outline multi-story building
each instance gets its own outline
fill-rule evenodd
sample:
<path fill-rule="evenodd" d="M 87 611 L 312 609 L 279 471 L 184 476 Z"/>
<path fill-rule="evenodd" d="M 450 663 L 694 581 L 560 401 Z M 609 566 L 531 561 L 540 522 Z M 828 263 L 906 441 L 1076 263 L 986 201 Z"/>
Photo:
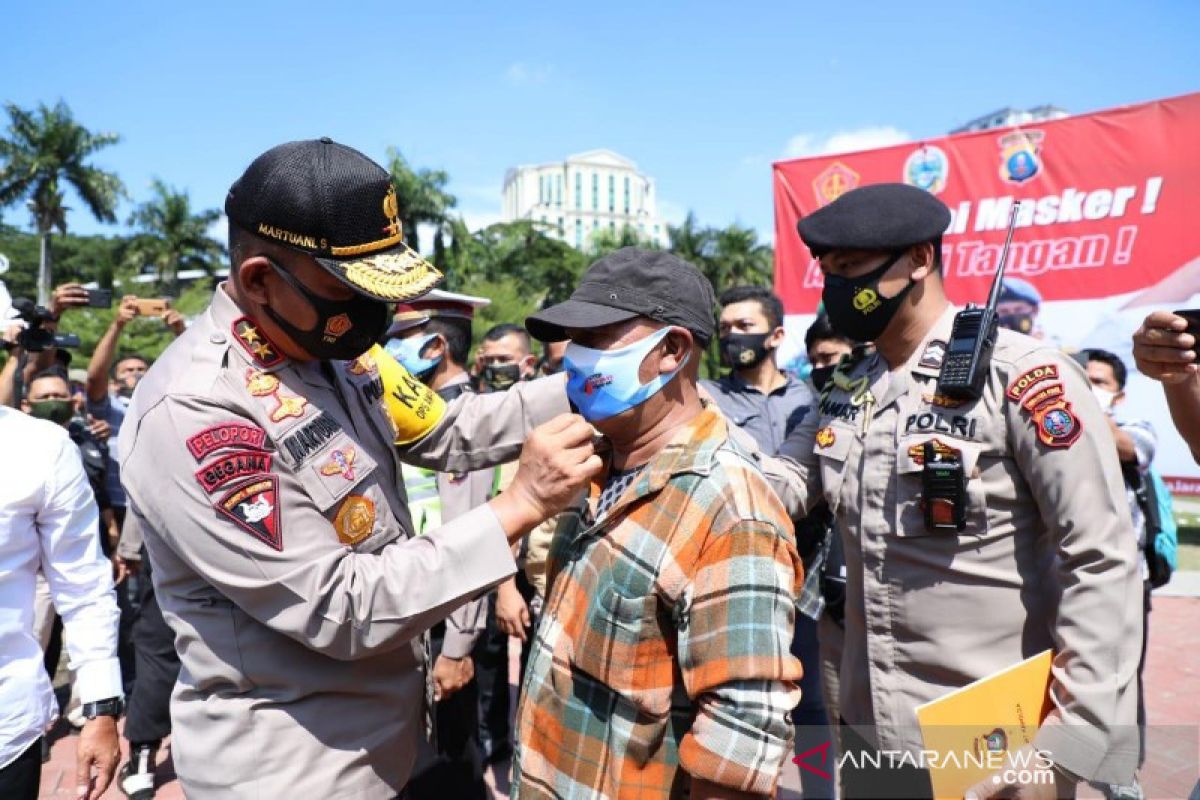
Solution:
<path fill-rule="evenodd" d="M 617 233 L 627 226 L 646 239 L 663 246 L 668 244 L 666 224 L 658 215 L 654 181 L 638 171 L 634 162 L 610 150 L 598 149 L 570 156 L 565 161 L 512 168 L 506 172 L 503 188 L 502 220 L 509 221 L 525 219 L 543 223 L 548 234 L 580 249 L 585 247 L 591 235 L 602 229 Z"/>
<path fill-rule="evenodd" d="M 1001 109 L 974 119 L 950 131 L 951 134 L 979 131 L 1020 125 L 1064 118 L 1069 115 L 1065 110 L 1053 105 L 1042 105 L 1025 110 L 1021 110 L 1009 107 Z"/>

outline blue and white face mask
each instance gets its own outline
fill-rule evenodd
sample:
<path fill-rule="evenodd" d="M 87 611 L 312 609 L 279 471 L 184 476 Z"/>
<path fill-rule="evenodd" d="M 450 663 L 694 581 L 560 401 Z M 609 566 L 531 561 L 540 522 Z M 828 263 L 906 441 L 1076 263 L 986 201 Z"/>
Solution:
<path fill-rule="evenodd" d="M 647 354 L 664 338 L 671 329 L 665 328 L 622 348 L 611 350 L 601 350 L 585 347 L 572 342 L 567 346 L 563 359 L 564 370 L 568 376 L 567 390 L 568 398 L 582 416 L 589 422 L 601 421 L 635 407 L 646 401 L 671 381 L 686 362 L 687 358 L 670 374 L 660 374 L 645 385 L 639 381 L 638 371 Z"/>
<path fill-rule="evenodd" d="M 441 360 L 441 356 L 434 358 L 421 358 L 420 353 L 429 342 L 436 338 L 437 334 L 429 334 L 425 336 L 415 336 L 401 339 L 396 337 L 388 341 L 384 347 L 385 351 L 394 358 L 411 374 L 419 379 L 423 379 L 425 375 L 433 370 Z"/>

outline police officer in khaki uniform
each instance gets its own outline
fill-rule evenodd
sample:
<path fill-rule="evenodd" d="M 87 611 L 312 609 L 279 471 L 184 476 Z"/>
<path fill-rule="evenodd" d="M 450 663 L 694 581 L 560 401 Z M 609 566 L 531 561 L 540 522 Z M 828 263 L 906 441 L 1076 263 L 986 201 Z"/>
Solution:
<path fill-rule="evenodd" d="M 846 624 L 840 700 L 844 745 L 917 753 L 923 747 L 915 707 L 1047 649 L 1054 650 L 1051 690 L 1053 709 L 1033 743 L 1053 757 L 1060 792 L 1077 779 L 1129 784 L 1138 756 L 1135 679 L 1139 656 L 1139 579 L 1131 521 L 1111 434 L 1083 373 L 1071 359 L 1029 337 L 1000 329 L 983 395 L 978 401 L 955 400 L 938 391 L 938 380 L 955 313 L 944 292 L 940 250 L 950 212 L 932 195 L 910 186 L 888 183 L 853 190 L 799 222 L 799 234 L 820 262 L 825 278 L 823 304 L 835 329 L 861 342 L 874 341 L 876 353 L 843 360 L 812 413 L 780 450 L 784 463 L 764 463 L 770 472 L 784 468 L 788 481 L 775 484 L 794 513 L 825 497 L 843 533 L 847 566 Z M 874 775 L 845 775 L 846 795 L 930 796 L 924 770 L 898 769 Z M 948 492 L 922 482 L 925 460 L 958 465 L 964 479 Z M 1020 796 L 1054 796 L 1054 786 L 1021 787 Z M 980 797 L 1005 790 L 1004 782 L 989 782 L 975 790 Z"/>
<path fill-rule="evenodd" d="M 411 770 L 419 739 L 431 725 L 425 630 L 515 571 L 510 545 L 564 504 L 598 467 L 586 422 L 567 414 L 562 382 L 548 379 L 500 396 L 464 396 L 447 405 L 373 344 L 388 328 L 390 303 L 414 298 L 430 289 L 441 276 L 402 242 L 396 198 L 386 171 L 356 151 L 324 139 L 279 145 L 256 159 L 231 189 L 225 204 L 231 231 L 231 273 L 199 320 L 167 350 L 140 384 L 121 434 L 121 466 L 132 513 L 145 538 L 162 613 L 175 632 L 182 668 L 172 699 L 175 766 L 189 798 L 391 798 L 401 791 Z M 400 459 L 441 470 L 466 471 L 513 459 L 522 458 L 515 487 L 441 528 L 414 537 L 400 476 Z"/>
<path fill-rule="evenodd" d="M 473 651 L 487 627 L 488 595 L 481 595 L 455 610 L 445 621 L 435 624 L 431 631 L 437 730 L 436 747 L 421 747 L 406 793 L 407 800 L 482 800 L 490 795 L 483 776 L 479 717 L 480 673 Z M 398 305 L 383 346 L 410 373 L 448 402 L 472 390 L 470 376 L 464 367 L 469 354 L 475 310 L 491 303 L 488 299 L 436 289 L 416 300 Z M 454 519 L 487 502 L 493 494 L 500 467 L 468 472 L 441 472 L 408 464 L 401 469 L 415 532 L 420 535 Z"/>

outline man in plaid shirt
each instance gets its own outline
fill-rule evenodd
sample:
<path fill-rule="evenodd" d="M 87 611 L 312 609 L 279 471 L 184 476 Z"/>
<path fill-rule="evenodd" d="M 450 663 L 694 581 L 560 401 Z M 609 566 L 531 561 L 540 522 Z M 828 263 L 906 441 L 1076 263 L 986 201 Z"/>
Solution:
<path fill-rule="evenodd" d="M 591 265 L 571 299 L 527 319 L 529 332 L 542 341 L 571 340 L 564 359 L 570 401 L 612 446 L 605 472 L 559 525 L 548 560 L 549 594 L 532 650 L 519 711 L 513 797 L 746 797 L 772 794 L 793 737 L 787 714 L 797 703 L 801 663 L 788 652 L 794 625 L 794 598 L 804 579 L 789 517 L 748 454 L 728 437 L 726 419 L 700 401 L 696 386 L 701 352 L 713 333 L 713 291 L 707 279 L 693 266 L 669 254 L 624 248 Z"/>

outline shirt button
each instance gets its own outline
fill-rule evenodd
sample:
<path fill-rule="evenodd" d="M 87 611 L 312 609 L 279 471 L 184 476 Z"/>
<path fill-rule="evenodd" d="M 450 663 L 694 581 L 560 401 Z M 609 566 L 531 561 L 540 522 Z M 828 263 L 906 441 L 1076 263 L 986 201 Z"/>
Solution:
<path fill-rule="evenodd" d="M 212 344 L 220 345 L 226 343 L 226 337 L 223 333 L 219 332 L 215 332 L 210 335 L 209 339 Z"/>

